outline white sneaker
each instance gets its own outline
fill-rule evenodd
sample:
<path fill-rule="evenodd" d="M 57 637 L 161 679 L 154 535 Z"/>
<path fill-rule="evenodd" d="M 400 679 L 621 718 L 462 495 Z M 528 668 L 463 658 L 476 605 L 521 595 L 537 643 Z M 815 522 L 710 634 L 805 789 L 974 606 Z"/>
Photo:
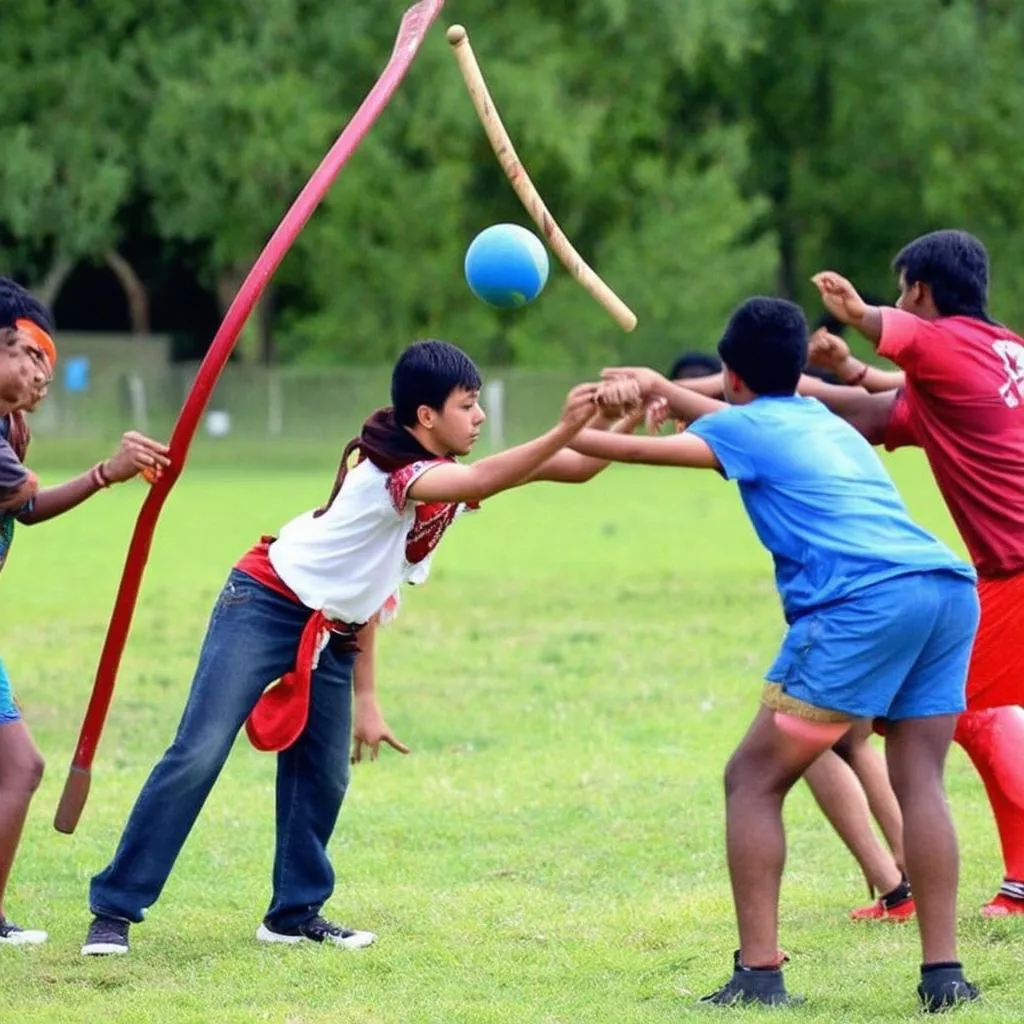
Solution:
<path fill-rule="evenodd" d="M 0 945 L 10 945 L 14 946 L 25 945 L 37 945 L 45 943 L 48 938 L 48 933 L 40 930 L 30 930 L 24 929 L 0 916 Z"/>
<path fill-rule="evenodd" d="M 256 934 L 257 940 L 265 943 L 294 944 L 309 941 L 322 943 L 326 942 L 352 950 L 365 948 L 376 942 L 376 935 L 371 932 L 354 930 L 337 925 L 318 915 L 297 927 L 294 931 L 283 933 L 273 931 L 265 924 L 260 925 Z"/>

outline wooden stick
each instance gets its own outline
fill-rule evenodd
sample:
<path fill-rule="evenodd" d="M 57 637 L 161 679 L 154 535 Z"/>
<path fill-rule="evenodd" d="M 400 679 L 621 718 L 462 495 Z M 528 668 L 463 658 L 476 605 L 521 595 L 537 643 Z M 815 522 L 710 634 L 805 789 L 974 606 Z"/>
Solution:
<path fill-rule="evenodd" d="M 553 252 L 572 275 L 597 301 L 626 332 L 632 331 L 637 323 L 637 317 L 616 294 L 581 257 L 554 219 L 519 159 L 487 88 L 481 70 L 471 47 L 466 29 L 460 25 L 452 25 L 447 32 L 447 37 L 480 120 L 495 153 L 509 181 L 525 208 L 544 235 Z"/>

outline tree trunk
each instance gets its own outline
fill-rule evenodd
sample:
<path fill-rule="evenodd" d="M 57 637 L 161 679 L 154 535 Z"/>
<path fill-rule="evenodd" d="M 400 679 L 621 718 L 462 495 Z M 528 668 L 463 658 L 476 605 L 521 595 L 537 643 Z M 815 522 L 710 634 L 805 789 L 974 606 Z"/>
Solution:
<path fill-rule="evenodd" d="M 104 260 L 117 278 L 127 299 L 131 331 L 133 335 L 144 337 L 150 334 L 149 299 L 147 288 L 130 263 L 115 249 L 111 248 L 104 253 Z"/>
<path fill-rule="evenodd" d="M 255 310 L 259 350 L 261 362 L 266 366 L 272 366 L 275 362 L 275 352 L 273 328 L 275 300 L 275 288 L 271 282 L 267 287 Z"/>
<path fill-rule="evenodd" d="M 220 313 L 225 317 L 245 278 L 245 270 L 237 267 L 226 267 L 219 272 L 217 279 L 217 296 Z M 252 313 L 240 329 L 234 348 L 237 358 L 246 363 L 253 363 L 258 360 L 259 354 L 256 344 L 256 333 L 252 325 Z"/>
<path fill-rule="evenodd" d="M 270 366 L 274 360 L 274 342 L 272 329 L 273 313 L 273 284 L 268 284 L 243 326 L 235 347 L 239 358 L 249 364 L 262 363 Z M 217 298 L 222 317 L 226 314 L 245 279 L 247 271 L 234 267 L 222 270 L 217 279 Z"/>
<path fill-rule="evenodd" d="M 65 254 L 58 254 L 40 285 L 34 289 L 34 293 L 41 303 L 51 310 L 60 291 L 74 267 L 76 262 Z"/>

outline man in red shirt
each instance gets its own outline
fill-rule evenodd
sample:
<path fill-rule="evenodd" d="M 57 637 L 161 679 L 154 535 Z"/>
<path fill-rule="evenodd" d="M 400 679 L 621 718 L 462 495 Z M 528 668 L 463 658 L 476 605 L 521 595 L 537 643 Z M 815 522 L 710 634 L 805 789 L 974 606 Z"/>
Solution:
<path fill-rule="evenodd" d="M 924 448 L 937 483 L 978 572 L 981 616 L 967 687 L 967 712 L 960 717 L 956 735 L 983 779 L 998 825 L 1005 867 L 1002 889 L 982 910 L 988 917 L 1024 913 L 1024 756 L 1024 570 L 1024 341 L 987 314 L 988 257 L 982 243 L 964 232 L 947 230 L 924 235 L 907 245 L 893 260 L 901 291 L 895 308 L 867 305 L 847 279 L 827 270 L 813 279 L 829 312 L 861 333 L 904 371 L 901 377 L 861 365 L 844 346 L 834 346 L 832 366 L 842 380 L 868 388 L 830 387 L 814 380 L 801 387 L 853 423 L 868 439 L 890 450 L 911 444 Z"/>

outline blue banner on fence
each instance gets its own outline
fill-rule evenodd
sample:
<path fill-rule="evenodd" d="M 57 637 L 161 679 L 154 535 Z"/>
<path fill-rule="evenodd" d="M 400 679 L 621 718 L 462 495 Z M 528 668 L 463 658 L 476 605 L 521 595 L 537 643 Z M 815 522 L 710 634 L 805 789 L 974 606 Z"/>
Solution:
<path fill-rule="evenodd" d="M 79 356 L 73 356 L 64 361 L 64 388 L 70 392 L 83 392 L 88 390 L 90 365 L 89 357 Z"/>

